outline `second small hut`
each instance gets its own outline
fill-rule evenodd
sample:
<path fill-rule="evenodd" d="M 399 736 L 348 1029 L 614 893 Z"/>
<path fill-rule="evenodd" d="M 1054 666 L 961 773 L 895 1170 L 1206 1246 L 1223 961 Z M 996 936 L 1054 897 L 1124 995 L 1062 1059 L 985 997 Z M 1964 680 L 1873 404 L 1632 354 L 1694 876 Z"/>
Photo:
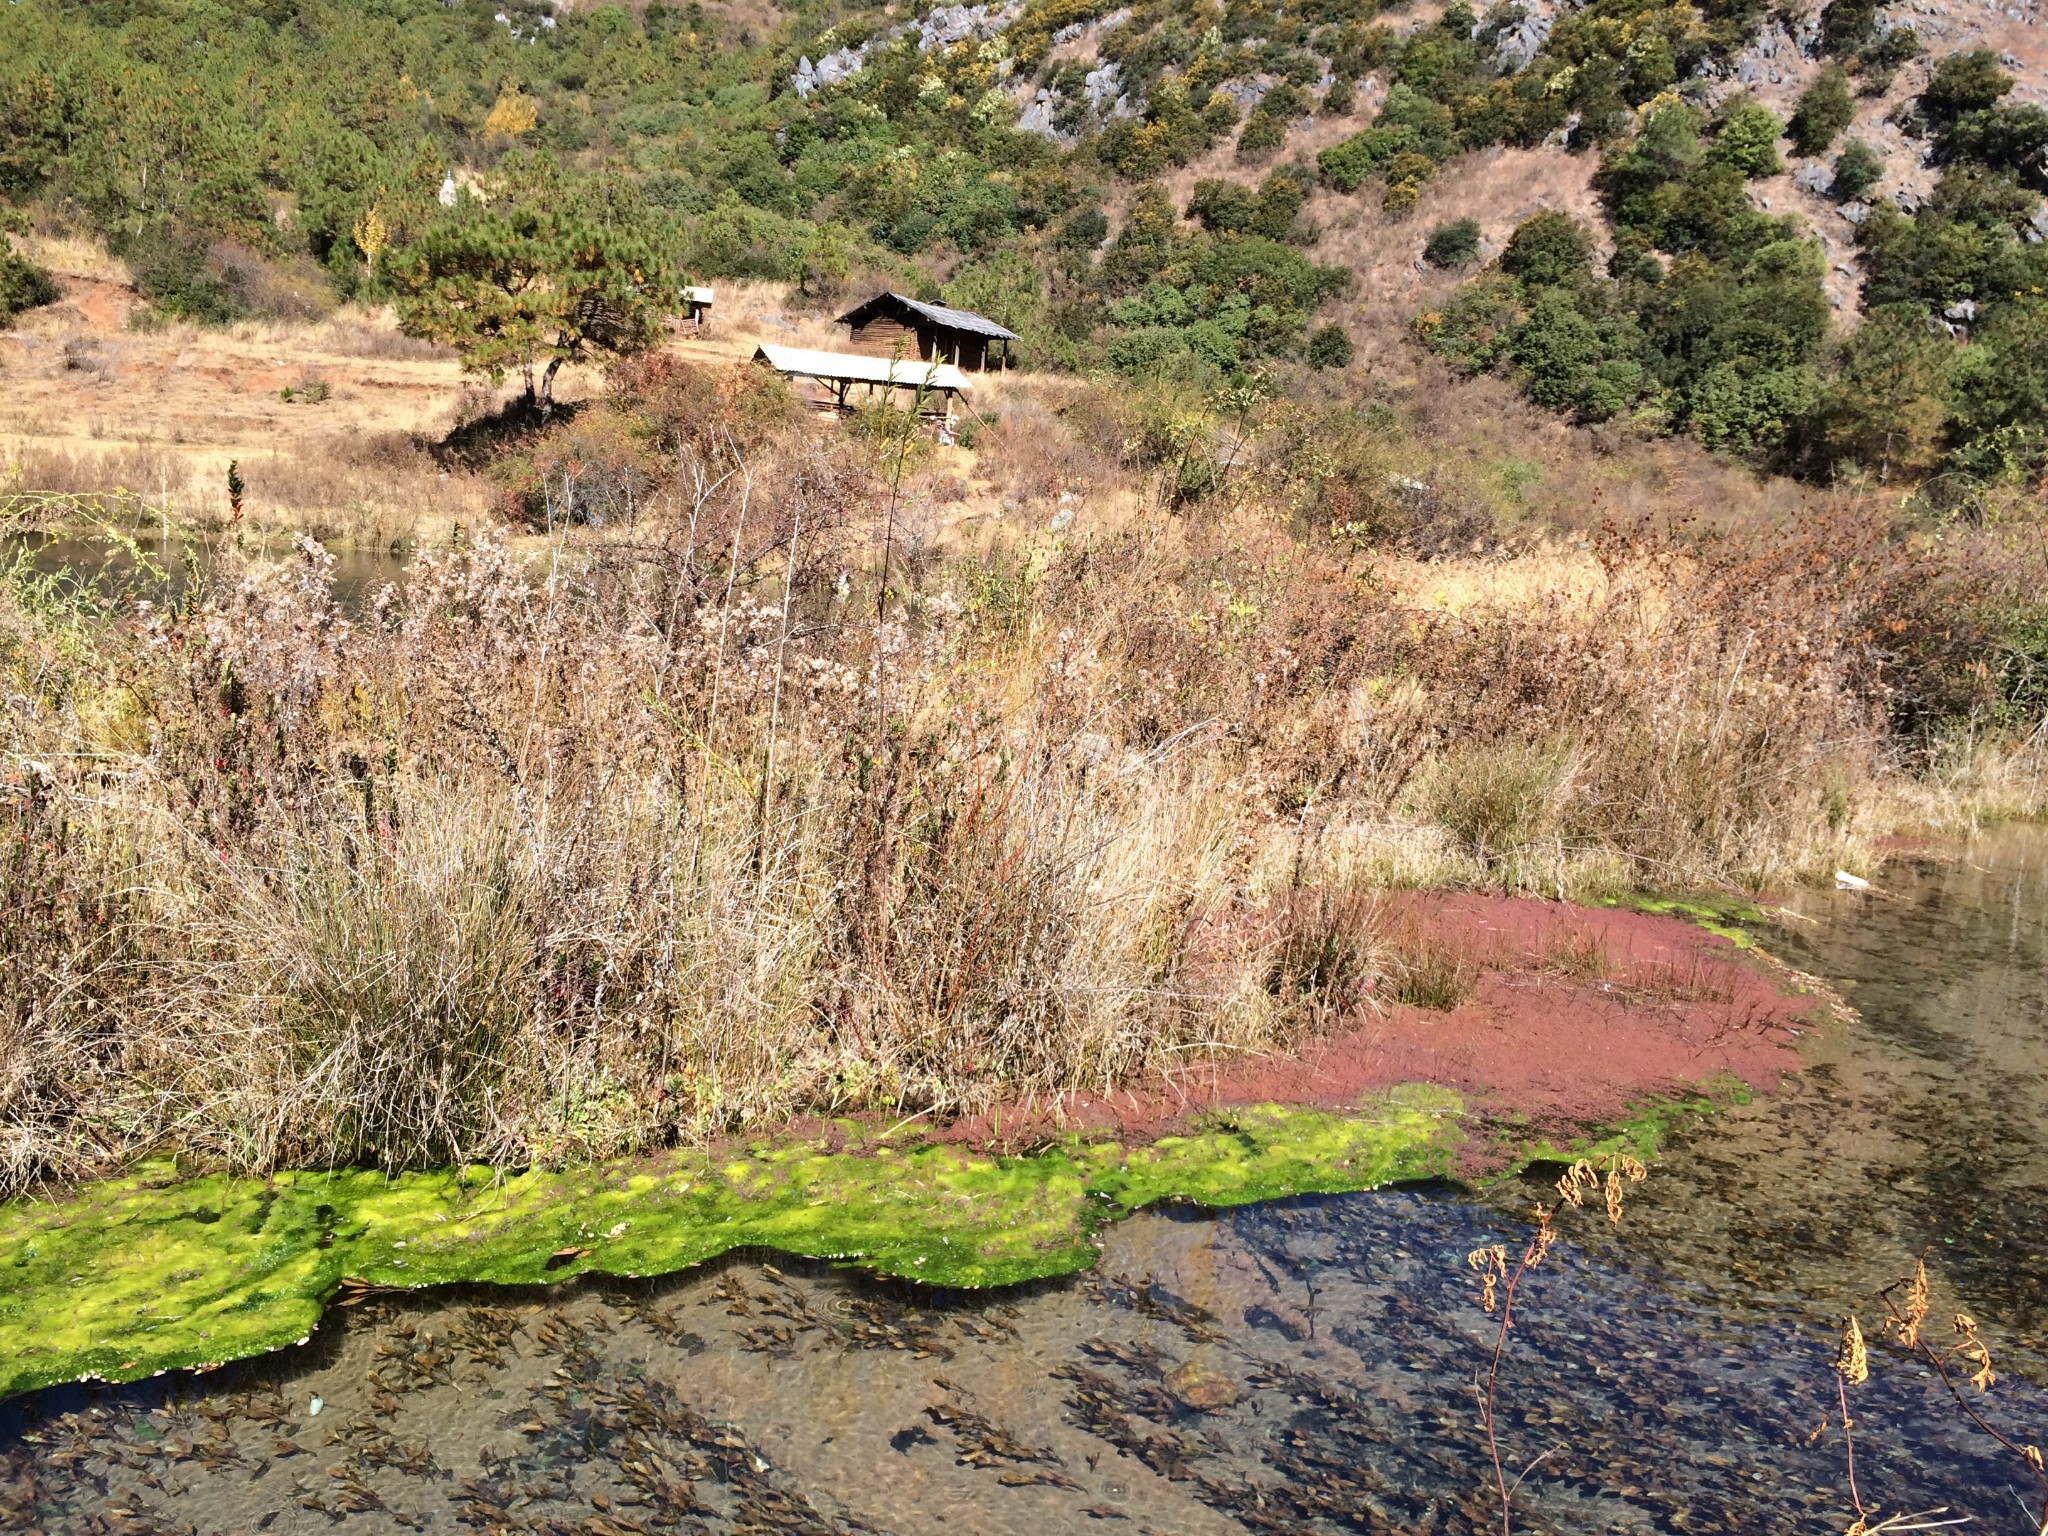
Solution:
<path fill-rule="evenodd" d="M 1009 344 L 1019 339 L 1015 332 L 972 312 L 919 301 L 894 292 L 884 292 L 840 316 L 838 322 L 851 328 L 851 348 L 864 355 L 947 363 L 966 371 L 981 371 L 1009 366 Z"/>

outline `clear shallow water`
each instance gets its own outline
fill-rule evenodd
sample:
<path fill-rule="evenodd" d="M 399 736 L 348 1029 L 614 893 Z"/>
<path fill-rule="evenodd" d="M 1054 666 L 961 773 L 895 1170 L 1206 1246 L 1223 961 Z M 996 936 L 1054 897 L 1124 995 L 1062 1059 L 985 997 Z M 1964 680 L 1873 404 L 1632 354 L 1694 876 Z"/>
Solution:
<path fill-rule="evenodd" d="M 10 563 L 23 555 L 34 574 L 64 582 L 97 582 L 104 592 L 123 592 L 160 602 L 180 598 L 191 583 L 182 545 L 160 540 L 153 529 L 131 530 L 149 566 L 141 566 L 130 552 L 108 540 L 42 532 L 17 532 L 0 536 L 0 560 Z M 405 564 L 404 556 L 375 551 L 352 550 L 336 553 L 334 591 L 337 602 L 349 614 L 361 613 L 384 584 L 399 579 Z M 280 564 L 295 557 L 289 540 L 279 539 L 261 547 L 245 547 L 245 554 L 256 561 Z M 212 567 L 215 556 L 203 544 L 194 550 L 202 574 Z"/>
<path fill-rule="evenodd" d="M 1463 1532 L 1495 1528 L 1473 1389 L 1494 1335 L 1462 1260 L 1480 1242 L 1519 1240 L 1534 1179 L 1476 1196 L 1438 1187 L 1290 1201 L 1228 1213 L 1150 1212 L 1114 1228 L 1096 1274 L 1007 1292 L 944 1296 L 833 1269 L 742 1255 L 660 1283 L 378 1298 L 338 1313 L 306 1349 L 213 1373 L 109 1390 L 64 1389 L 0 1409 L 0 1530 L 94 1531 L 904 1532 Z M 1862 1021 L 1818 1043 L 1802 1082 L 1692 1127 L 1633 1200 L 1621 1229 L 1573 1218 L 1550 1262 L 1525 1285 L 1500 1397 L 1503 1440 L 1520 1485 L 1516 1529 L 1531 1532 L 1841 1532 L 1850 1519 L 1832 1407 L 1835 1316 L 1903 1272 L 1931 1244 L 1938 1318 L 1959 1307 L 1981 1318 L 2006 1371 L 1986 1410 L 2030 1440 L 2048 1436 L 2042 1077 L 2048 954 L 2048 837 L 2017 834 L 1977 847 L 1967 863 L 1896 872 L 1880 898 L 1815 895 L 1801 904 L 1811 921 L 1770 940 L 1790 961 L 1842 982 Z M 2022 1530 L 2010 1468 L 1914 1364 L 1874 1348 L 1872 1380 L 1855 1398 L 1865 1500 L 1887 1511 L 1952 1505 L 1980 1531 Z"/>

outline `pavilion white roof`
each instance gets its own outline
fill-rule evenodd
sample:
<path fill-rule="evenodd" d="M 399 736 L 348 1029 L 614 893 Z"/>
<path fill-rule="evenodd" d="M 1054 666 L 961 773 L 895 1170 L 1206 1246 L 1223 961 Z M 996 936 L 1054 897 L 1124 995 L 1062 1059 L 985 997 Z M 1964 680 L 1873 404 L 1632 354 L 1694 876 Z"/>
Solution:
<path fill-rule="evenodd" d="M 761 343 L 754 357 L 786 375 L 837 382 L 844 381 L 908 388 L 925 388 L 965 392 L 973 387 L 966 373 L 951 364 L 915 359 L 894 359 L 828 352 Z"/>

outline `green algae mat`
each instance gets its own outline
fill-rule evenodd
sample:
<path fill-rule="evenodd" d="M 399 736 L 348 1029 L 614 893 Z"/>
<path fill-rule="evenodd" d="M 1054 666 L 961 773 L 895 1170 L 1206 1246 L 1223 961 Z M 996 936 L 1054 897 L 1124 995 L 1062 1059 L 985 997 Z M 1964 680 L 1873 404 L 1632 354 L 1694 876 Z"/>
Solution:
<path fill-rule="evenodd" d="M 1296 1194 L 1349 1192 L 1447 1171 L 1463 1106 L 1442 1090 L 1411 1089 L 1345 1115 L 1276 1107 L 1230 1112 L 1199 1131 L 1136 1148 L 1074 1140 L 1025 1157 L 988 1157 L 945 1145 L 836 1151 L 813 1145 L 767 1146 L 736 1156 L 677 1155 L 655 1161 L 498 1176 L 481 1169 L 386 1176 L 359 1170 L 179 1179 L 163 1167 L 92 1185 L 57 1201 L 0 1204 L 0 1397 L 75 1379 L 131 1380 L 173 1368 L 212 1365 L 304 1341 L 344 1282 L 409 1289 L 451 1282 L 537 1283 L 589 1272 L 628 1276 L 667 1274 L 744 1245 L 858 1263 L 879 1272 L 946 1286 L 991 1286 L 1086 1269 L 1096 1257 L 1091 1235 L 1104 1220 L 1174 1197 L 1220 1208 Z"/>

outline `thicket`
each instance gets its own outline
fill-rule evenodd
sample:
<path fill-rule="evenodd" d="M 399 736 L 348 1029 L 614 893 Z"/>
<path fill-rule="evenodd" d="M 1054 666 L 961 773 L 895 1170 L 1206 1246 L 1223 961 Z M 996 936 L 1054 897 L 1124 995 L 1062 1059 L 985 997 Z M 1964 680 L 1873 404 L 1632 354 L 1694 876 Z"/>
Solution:
<path fill-rule="evenodd" d="M 1351 535 L 1365 523 L 1426 516 L 1386 471 L 1387 440 L 1341 403 L 1234 402 L 1242 460 L 1182 517 L 949 544 L 883 564 L 906 515 L 938 492 L 911 439 L 882 429 L 817 438 L 779 386 L 748 367 L 710 374 L 658 357 L 621 367 L 611 399 L 545 429 L 519 474 L 584 511 L 530 564 L 489 533 L 430 550 L 353 617 L 334 598 L 331 560 L 309 541 L 290 566 L 223 567 L 178 601 L 142 611 L 111 590 L 10 571 L 0 590 L 10 770 L 0 824 L 0 1191 L 108 1168 L 144 1149 L 177 1149 L 193 1166 L 566 1160 L 756 1126 L 802 1112 L 950 1113 L 1074 1089 L 1099 1089 L 1219 1052 L 1284 1046 L 1356 1008 L 1379 967 L 1368 894 L 1376 884 L 1451 881 L 1586 895 L 1643 882 L 1762 883 L 1841 866 L 1911 755 L 1957 725 L 2031 727 L 2040 707 L 2004 660 L 2039 594 L 2039 558 L 1986 539 L 1926 538 L 1859 507 L 1782 533 L 1615 530 L 1601 539 L 1585 596 L 1562 604 L 1542 586 L 1453 609 L 1405 598 L 1393 565 Z M 1076 393 L 1065 426 L 1045 411 L 988 429 L 988 472 L 1027 474 L 1053 455 L 1100 486 L 1165 476 L 1186 402 L 1131 386 Z M 1517 248 L 1523 272 L 1562 275 L 1563 238 Z"/>
<path fill-rule="evenodd" d="M 1739 103 L 1711 124 L 1696 109 L 1674 102 L 1647 113 L 1641 132 L 1606 158 L 1597 180 L 1615 235 L 1605 275 L 1595 271 L 1593 234 L 1564 214 L 1541 213 L 1518 229 L 1493 267 L 1416 325 L 1424 343 L 1468 370 L 1510 366 L 1532 399 L 1596 422 L 1625 413 L 1692 432 L 1710 445 L 1752 452 L 1779 444 L 1820 393 L 1819 361 L 1829 318 L 1817 249 L 1790 224 L 1756 210 L 1743 184 L 1776 168 L 1777 121 L 1759 108 Z"/>
<path fill-rule="evenodd" d="M 1646 110 L 1633 136 L 1608 148 L 1596 179 L 1613 237 L 1604 277 L 1592 271 L 1591 231 L 1566 239 L 1561 215 L 1543 214 L 1519 231 L 1500 260 L 1415 326 L 1424 343 L 1465 370 L 1510 369 L 1530 398 L 1592 422 L 1625 415 L 1649 429 L 1673 428 L 1776 465 L 1825 475 L 1948 476 L 1935 492 L 1946 508 L 2037 479 L 2048 459 L 2043 433 L 2044 304 L 2048 304 L 2048 245 L 2043 244 L 2035 109 L 1998 107 L 2012 83 L 1989 54 L 1954 55 L 1938 64 L 1912 118 L 1945 165 L 1937 191 L 1911 216 L 1881 201 L 1858 226 L 1868 320 L 1846 338 L 1831 334 L 1819 247 L 1791 221 L 1759 210 L 1743 183 L 1779 170 L 1777 121 L 1738 97 L 1712 119 L 1679 100 Z M 1792 136 L 1805 147 L 1826 145 L 1846 120 L 1843 83 L 1825 75 L 1803 98 Z M 1837 196 L 1864 194 L 1881 169 L 1865 146 L 1851 142 L 1836 165 Z M 1573 260 L 1517 258 L 1524 240 L 1554 243 Z"/>

